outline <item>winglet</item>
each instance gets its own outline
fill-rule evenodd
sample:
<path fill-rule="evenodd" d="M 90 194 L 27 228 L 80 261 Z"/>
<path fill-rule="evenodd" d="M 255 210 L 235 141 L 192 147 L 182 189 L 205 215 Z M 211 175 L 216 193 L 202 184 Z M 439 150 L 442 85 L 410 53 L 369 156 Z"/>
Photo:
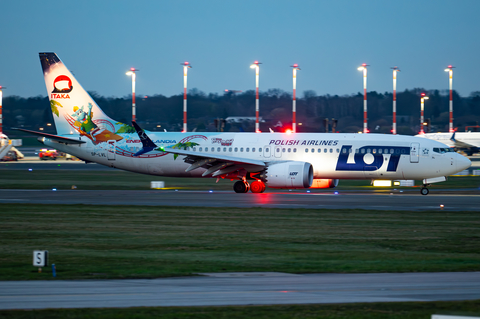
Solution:
<path fill-rule="evenodd" d="M 457 132 L 453 132 L 452 137 L 450 139 L 451 141 L 456 142 L 455 137 L 455 133 Z"/>
<path fill-rule="evenodd" d="M 140 151 L 133 155 L 134 157 L 151 151 L 158 147 L 157 146 L 148 136 L 145 132 L 136 122 L 137 121 L 132 121 L 132 124 L 136 131 L 142 143 L 143 147 Z"/>

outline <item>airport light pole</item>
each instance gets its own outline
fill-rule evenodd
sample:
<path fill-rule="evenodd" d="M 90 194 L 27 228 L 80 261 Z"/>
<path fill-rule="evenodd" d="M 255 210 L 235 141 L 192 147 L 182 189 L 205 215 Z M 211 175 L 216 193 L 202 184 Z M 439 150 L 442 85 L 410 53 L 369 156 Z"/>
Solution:
<path fill-rule="evenodd" d="M 250 66 L 250 68 L 255 69 L 256 77 L 256 108 L 255 106 L 256 114 L 256 118 L 255 131 L 256 133 L 260 133 L 259 124 L 259 64 L 263 64 L 256 61 Z"/>
<path fill-rule="evenodd" d="M 292 111 L 292 132 L 295 133 L 296 133 L 296 78 L 297 70 L 301 70 L 300 69 L 298 66 L 298 64 L 293 64 L 295 65 L 291 66 L 293 69 L 293 92 Z"/>
<path fill-rule="evenodd" d="M 187 72 L 189 68 L 193 68 L 192 67 L 189 63 L 190 62 L 185 62 L 180 64 L 183 65 L 184 75 L 184 90 L 183 109 L 183 128 L 182 132 L 184 133 L 187 132 Z"/>
<path fill-rule="evenodd" d="M 136 119 L 136 112 L 135 93 L 136 74 L 137 69 L 133 68 L 131 68 L 130 71 L 126 72 L 126 75 L 128 75 L 132 77 L 132 121 L 135 121 Z"/>
<path fill-rule="evenodd" d="M 5 89 L 4 87 L 0 86 L 0 139 L 3 132 L 3 123 L 2 106 L 3 94 L 2 90 Z"/>
<path fill-rule="evenodd" d="M 420 125 L 420 134 L 424 134 L 424 100 L 428 100 L 429 98 L 425 93 L 421 93 L 421 108 Z"/>
<path fill-rule="evenodd" d="M 359 71 L 363 71 L 364 94 L 364 118 L 363 133 L 368 133 L 367 119 L 367 67 L 368 65 L 364 63 L 358 68 Z"/>
<path fill-rule="evenodd" d="M 449 65 L 444 71 L 449 73 L 449 132 L 452 133 L 453 133 L 453 95 L 452 89 L 453 83 L 453 68 L 455 68 L 451 65 Z"/>
<path fill-rule="evenodd" d="M 397 134 L 396 125 L 396 88 L 397 76 L 397 72 L 399 72 L 400 71 L 398 67 L 395 66 L 395 67 L 390 68 L 393 69 L 393 119 L 392 130 L 392 134 L 395 135 Z"/>

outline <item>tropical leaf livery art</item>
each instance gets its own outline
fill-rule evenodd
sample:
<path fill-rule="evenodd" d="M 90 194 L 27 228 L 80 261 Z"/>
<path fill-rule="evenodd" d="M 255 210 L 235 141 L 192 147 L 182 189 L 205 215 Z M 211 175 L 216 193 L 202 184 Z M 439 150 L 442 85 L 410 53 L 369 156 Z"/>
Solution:
<path fill-rule="evenodd" d="M 59 112 L 57 106 L 58 105 L 59 107 L 63 107 L 60 103 L 54 100 L 51 100 L 50 102 L 52 113 L 54 113 L 58 118 L 59 116 Z"/>
<path fill-rule="evenodd" d="M 198 143 L 192 142 L 187 142 L 185 143 L 178 143 L 172 146 L 172 149 L 182 149 L 187 150 L 187 148 L 192 147 L 199 145 Z M 174 159 L 175 161 L 179 154 L 174 154 Z"/>

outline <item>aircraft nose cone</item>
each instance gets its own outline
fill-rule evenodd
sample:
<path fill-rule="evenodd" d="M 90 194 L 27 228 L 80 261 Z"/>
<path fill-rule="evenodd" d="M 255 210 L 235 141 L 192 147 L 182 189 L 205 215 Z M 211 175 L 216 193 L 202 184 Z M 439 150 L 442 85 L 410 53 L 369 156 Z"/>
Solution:
<path fill-rule="evenodd" d="M 464 155 L 457 154 L 457 158 L 456 160 L 457 166 L 457 170 L 459 171 L 464 170 L 470 167 L 472 163 L 471 162 L 467 157 L 463 156 Z"/>

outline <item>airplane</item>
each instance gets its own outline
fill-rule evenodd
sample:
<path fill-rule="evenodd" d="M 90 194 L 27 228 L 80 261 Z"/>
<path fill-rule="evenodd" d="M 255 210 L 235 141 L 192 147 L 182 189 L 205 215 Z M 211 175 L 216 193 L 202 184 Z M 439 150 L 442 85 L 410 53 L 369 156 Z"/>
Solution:
<path fill-rule="evenodd" d="M 415 135 L 417 136 L 441 142 L 458 151 L 464 151 L 468 156 L 472 156 L 474 153 L 478 153 L 480 149 L 480 132 L 455 132 L 453 133 L 430 133 Z"/>
<path fill-rule="evenodd" d="M 305 133 L 259 133 L 177 132 L 153 132 L 144 130 L 134 120 L 131 125 L 116 121 L 107 116 L 83 88 L 55 53 L 40 53 L 40 59 L 55 124 L 57 135 L 20 129 L 40 136 L 39 140 L 47 146 L 75 156 L 85 161 L 134 172 L 160 176 L 228 179 L 235 182 L 232 187 L 236 193 L 262 193 L 268 188 L 300 189 L 305 188 L 332 188 L 337 186 L 339 179 L 423 180 L 422 195 L 430 193 L 427 186 L 433 183 L 445 181 L 447 176 L 471 167 L 470 159 L 454 152 L 445 144 L 417 137 L 379 134 Z M 61 86 L 56 84 L 62 80 Z"/>

